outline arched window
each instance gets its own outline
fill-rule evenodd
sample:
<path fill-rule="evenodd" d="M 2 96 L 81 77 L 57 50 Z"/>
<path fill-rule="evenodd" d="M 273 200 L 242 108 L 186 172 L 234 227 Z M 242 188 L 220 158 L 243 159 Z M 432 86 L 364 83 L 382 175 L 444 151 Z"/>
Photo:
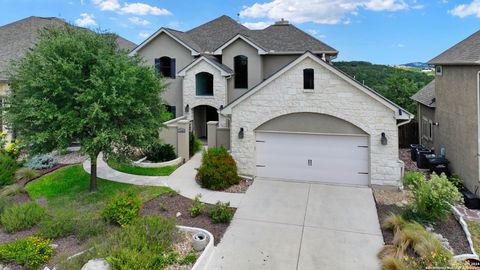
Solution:
<path fill-rule="evenodd" d="M 248 57 L 243 55 L 239 55 L 239 56 L 234 57 L 234 70 L 235 74 L 234 81 L 234 88 L 248 88 Z"/>
<path fill-rule="evenodd" d="M 304 69 L 303 71 L 304 85 L 304 89 L 314 89 L 314 69 Z"/>
<path fill-rule="evenodd" d="M 196 74 L 196 95 L 199 96 L 213 96 L 213 75 L 207 72 L 201 72 Z"/>
<path fill-rule="evenodd" d="M 176 74 L 175 65 L 175 59 L 167 56 L 163 56 L 163 57 L 155 59 L 155 69 L 157 72 L 157 74 L 167 78 L 175 78 L 175 72 Z"/>

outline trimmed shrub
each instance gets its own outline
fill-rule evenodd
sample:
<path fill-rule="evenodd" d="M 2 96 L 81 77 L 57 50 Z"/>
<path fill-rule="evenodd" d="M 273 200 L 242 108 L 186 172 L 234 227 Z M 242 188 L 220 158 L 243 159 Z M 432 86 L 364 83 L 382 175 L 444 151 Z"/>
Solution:
<path fill-rule="evenodd" d="M 56 163 L 55 159 L 50 155 L 46 154 L 41 154 L 43 155 L 37 155 L 31 158 L 25 165 L 27 167 L 32 169 L 39 170 L 48 169 L 53 167 L 57 164 Z"/>
<path fill-rule="evenodd" d="M 215 148 L 211 148 L 204 152 L 202 160 L 202 164 L 198 170 L 198 176 L 202 187 L 213 190 L 223 190 L 231 186 L 239 183 L 240 179 L 237 173 L 237 167 L 235 162 L 233 158 L 223 146 Z"/>
<path fill-rule="evenodd" d="M 10 232 L 9 233 L 23 230 L 31 228 L 41 220 L 45 212 L 43 208 L 34 202 L 30 202 L 26 203 L 20 204 L 15 204 L 10 207 L 5 209 L 0 217 L 0 222 L 6 232 Z"/>
<path fill-rule="evenodd" d="M 174 147 L 172 145 L 168 144 L 162 144 L 159 142 L 157 142 L 153 144 L 148 148 L 147 160 L 154 162 L 161 162 L 173 160 L 177 158 Z"/>
<path fill-rule="evenodd" d="M 189 134 L 189 152 L 190 156 L 192 156 L 201 150 L 203 146 L 202 142 L 197 138 L 195 136 L 192 131 Z"/>
<path fill-rule="evenodd" d="M 229 202 L 225 203 L 223 203 L 219 201 L 215 204 L 217 205 L 212 206 L 210 210 L 210 215 L 212 223 L 228 223 L 232 220 L 234 213 L 232 209 L 230 208 L 230 204 Z"/>
<path fill-rule="evenodd" d="M 34 236 L 30 236 L 25 239 L 18 240 L 8 243 L 4 244 L 0 244 L 0 261 L 7 262 L 13 262 L 24 266 L 30 269 L 37 269 L 43 264 L 47 263 L 54 254 L 55 253 L 52 247 L 50 246 L 51 242 L 50 240 L 39 237 Z"/>
<path fill-rule="evenodd" d="M 15 173 L 18 167 L 18 166 L 15 160 L 6 154 L 0 153 L 0 186 L 8 185 L 13 183 L 15 181 L 14 176 Z"/>
<path fill-rule="evenodd" d="M 204 203 L 200 202 L 200 200 L 201 194 L 200 194 L 196 196 L 195 197 L 192 203 L 192 207 L 190 209 L 190 213 L 191 217 L 196 217 L 200 215 L 202 210 L 204 209 L 205 205 Z"/>
<path fill-rule="evenodd" d="M 426 223 L 430 223 L 440 219 L 447 217 L 451 210 L 450 206 L 457 202 L 461 202 L 463 198 L 461 194 L 458 190 L 448 179 L 444 173 L 440 176 L 433 173 L 429 181 L 424 180 L 426 179 L 419 180 L 412 192 L 414 196 L 414 201 L 408 205 L 403 215 L 408 219 L 411 219 Z"/>
<path fill-rule="evenodd" d="M 142 201 L 135 195 L 131 193 L 121 193 L 113 198 L 107 205 L 103 210 L 101 214 L 106 220 L 110 222 L 121 226 L 125 226 L 133 222 L 139 217 L 142 204 Z"/>
<path fill-rule="evenodd" d="M 39 174 L 36 170 L 29 168 L 24 167 L 24 168 L 19 169 L 15 174 L 15 178 L 18 180 L 26 180 L 28 181 L 33 179 L 39 176 Z"/>

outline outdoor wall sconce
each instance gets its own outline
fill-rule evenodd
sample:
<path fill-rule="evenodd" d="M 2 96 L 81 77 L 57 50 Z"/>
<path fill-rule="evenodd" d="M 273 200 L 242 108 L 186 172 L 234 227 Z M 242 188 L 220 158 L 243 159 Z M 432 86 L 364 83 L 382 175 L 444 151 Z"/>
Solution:
<path fill-rule="evenodd" d="M 189 107 L 188 103 L 185 107 L 185 113 L 188 113 L 190 108 Z"/>
<path fill-rule="evenodd" d="M 245 138 L 244 137 L 244 128 L 242 128 L 244 127 L 240 128 L 240 130 L 238 134 L 238 138 L 241 139 Z"/>
<path fill-rule="evenodd" d="M 381 134 L 381 143 L 382 145 L 386 145 L 388 144 L 388 140 L 385 133 L 383 131 Z"/>
<path fill-rule="evenodd" d="M 224 106 L 222 105 L 220 105 L 219 110 L 223 110 Z"/>

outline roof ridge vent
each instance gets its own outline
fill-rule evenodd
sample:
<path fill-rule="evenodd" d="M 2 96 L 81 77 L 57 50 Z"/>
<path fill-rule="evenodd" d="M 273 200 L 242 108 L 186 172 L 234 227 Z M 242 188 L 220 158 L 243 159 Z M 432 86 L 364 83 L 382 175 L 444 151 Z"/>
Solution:
<path fill-rule="evenodd" d="M 275 22 L 275 25 L 289 25 L 289 21 L 284 19 L 283 17 L 280 21 Z"/>

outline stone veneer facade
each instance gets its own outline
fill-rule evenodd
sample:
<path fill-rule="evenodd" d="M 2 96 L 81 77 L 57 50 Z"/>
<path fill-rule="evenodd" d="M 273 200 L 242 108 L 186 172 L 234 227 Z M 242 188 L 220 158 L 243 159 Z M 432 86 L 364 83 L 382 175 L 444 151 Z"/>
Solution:
<path fill-rule="evenodd" d="M 352 123 L 369 134 L 370 160 L 370 185 L 401 186 L 401 164 L 398 159 L 398 129 L 394 111 L 344 80 L 318 63 L 307 57 L 303 60 L 272 81 L 257 92 L 232 108 L 231 123 L 231 144 L 232 154 L 237 162 L 240 174 L 255 175 L 256 171 L 255 129 L 262 124 L 276 117 L 290 113 L 305 112 L 321 113 L 331 115 Z M 306 92 L 303 88 L 303 72 L 304 68 L 313 68 L 315 72 L 315 90 Z M 388 139 L 388 145 L 382 145 L 380 139 L 383 131 Z M 240 128 L 244 128 L 244 139 L 239 139 L 237 135 Z"/>
<path fill-rule="evenodd" d="M 187 71 L 183 80 L 183 102 L 184 106 L 189 105 L 190 111 L 185 114 L 189 120 L 193 120 L 193 109 L 198 106 L 207 105 L 219 109 L 221 105 L 226 106 L 227 102 L 227 77 L 221 75 L 219 70 L 205 61 L 200 61 L 199 63 L 192 67 Z M 196 74 L 201 72 L 207 72 L 212 74 L 214 78 L 213 85 L 213 96 L 196 96 L 196 80 L 195 78 Z M 226 122 L 225 118 L 219 115 L 219 126 L 225 126 Z"/>

